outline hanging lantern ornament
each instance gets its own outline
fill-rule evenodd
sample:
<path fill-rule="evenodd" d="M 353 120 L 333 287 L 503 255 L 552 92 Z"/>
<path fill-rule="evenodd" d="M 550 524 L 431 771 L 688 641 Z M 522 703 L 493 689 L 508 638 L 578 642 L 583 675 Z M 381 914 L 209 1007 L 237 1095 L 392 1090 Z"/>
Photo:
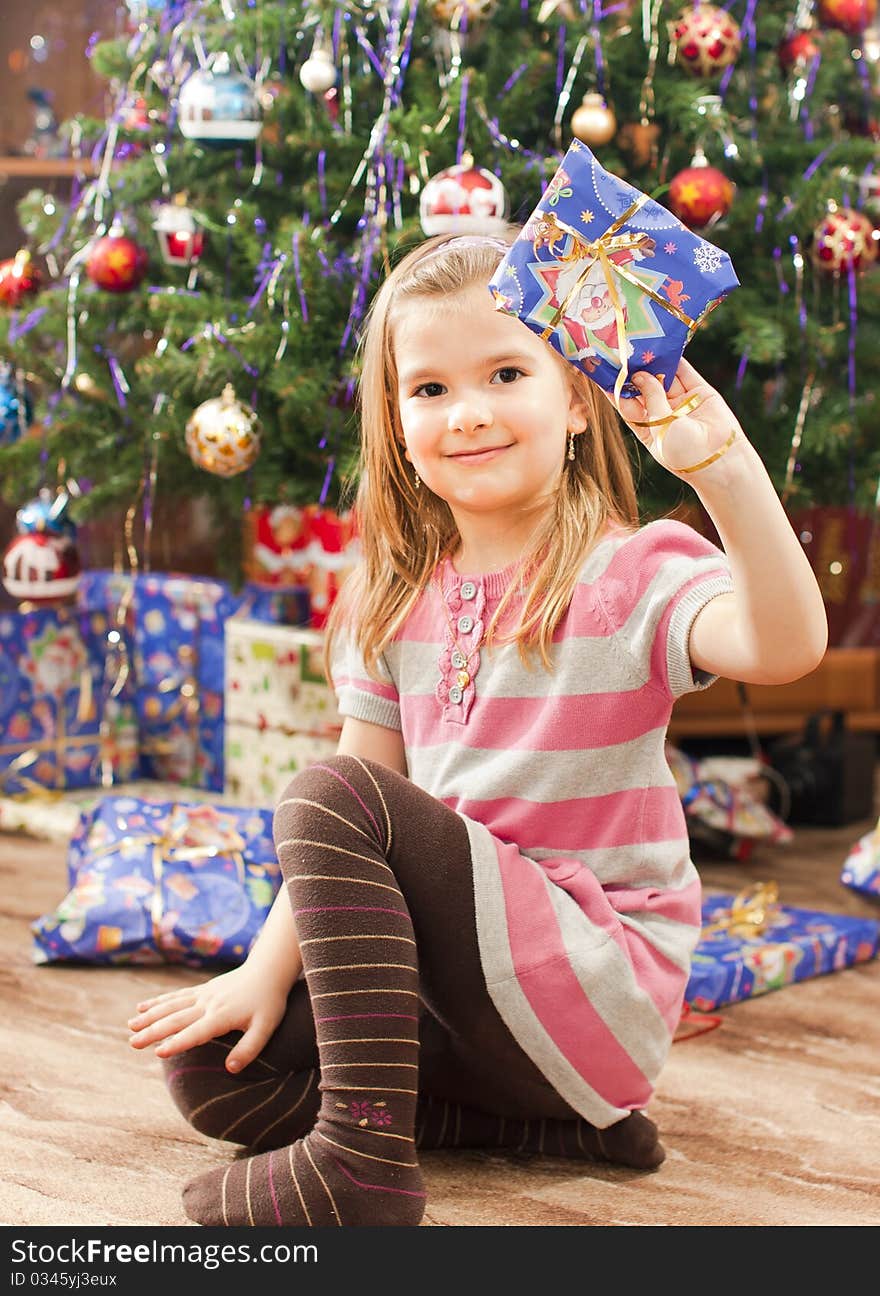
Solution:
<path fill-rule="evenodd" d="M 167 264 L 186 268 L 199 262 L 204 246 L 204 232 L 199 226 L 183 195 L 178 195 L 172 203 L 162 204 L 158 209 L 153 227 L 157 234 L 161 255 Z"/>
<path fill-rule="evenodd" d="M 831 275 L 863 271 L 877 259 L 880 234 L 875 228 L 873 222 L 864 213 L 848 207 L 840 207 L 832 203 L 824 217 L 814 229 L 811 251 L 812 262 L 821 270 Z"/>
<path fill-rule="evenodd" d="M 25 249 L 21 249 L 13 258 L 0 262 L 0 303 L 15 308 L 23 299 L 38 292 L 42 284 L 42 275 L 34 263 L 30 253 Z"/>
<path fill-rule="evenodd" d="M 696 77 L 712 77 L 736 62 L 741 49 L 741 35 L 739 25 L 725 10 L 708 4 L 701 4 L 684 10 L 677 21 L 671 25 L 671 39 L 677 64 Z"/>
<path fill-rule="evenodd" d="M 249 76 L 232 70 L 228 54 L 224 51 L 216 55 L 206 67 L 197 69 L 183 82 L 178 97 L 178 126 L 184 137 L 213 147 L 232 147 L 256 139 L 262 129 L 262 110 L 256 84 Z"/>
<path fill-rule="evenodd" d="M 307 91 L 316 95 L 326 94 L 337 82 L 337 69 L 333 61 L 332 52 L 324 42 L 320 34 L 316 40 L 310 56 L 302 65 L 299 72 L 300 81 Z"/>
<path fill-rule="evenodd" d="M 671 211 L 689 228 L 698 230 L 714 224 L 725 216 L 731 208 L 735 192 L 735 185 L 723 172 L 709 164 L 702 150 L 698 150 L 689 166 L 676 174 L 671 181 L 668 193 L 668 204 Z"/>
<path fill-rule="evenodd" d="M 74 594 L 80 578 L 80 562 L 76 546 L 76 529 L 68 515 L 69 495 L 61 489 L 54 496 L 45 486 L 36 498 L 20 508 L 15 516 L 17 533 L 5 551 L 3 559 L 3 584 L 11 596 L 22 601 L 45 603 L 68 599 Z"/>
<path fill-rule="evenodd" d="M 260 437 L 256 413 L 242 404 L 237 398 L 232 384 L 227 383 L 220 397 L 207 400 L 198 406 L 186 424 L 186 443 L 190 457 L 197 467 L 221 477 L 231 477 L 249 469 L 257 458 L 260 446 Z"/>
<path fill-rule="evenodd" d="M 853 36 L 858 36 L 870 27 L 877 14 L 878 5 L 876 0 L 819 0 L 817 8 L 817 18 L 820 26 L 841 31 Z"/>
<path fill-rule="evenodd" d="M 442 234 L 481 234 L 493 236 L 503 235 L 507 227 L 508 200 L 504 187 L 498 177 L 488 170 L 475 166 L 470 155 L 466 155 L 461 164 L 446 168 L 429 179 L 420 195 L 420 222 L 426 236 Z"/>
<path fill-rule="evenodd" d="M 600 93 L 591 92 L 584 95 L 581 104 L 572 115 L 571 128 L 576 138 L 592 147 L 604 145 L 614 138 L 617 131 L 617 123 L 615 113 Z"/>
<path fill-rule="evenodd" d="M 0 446 L 9 445 L 20 439 L 30 425 L 33 416 L 32 405 L 23 374 L 7 361 L 0 361 Z"/>
<path fill-rule="evenodd" d="M 94 241 L 89 251 L 85 264 L 86 273 L 90 280 L 103 290 L 115 293 L 123 293 L 131 291 L 141 283 L 147 271 L 149 260 L 146 250 L 132 239 L 124 235 L 120 225 L 114 224 L 106 235 Z"/>

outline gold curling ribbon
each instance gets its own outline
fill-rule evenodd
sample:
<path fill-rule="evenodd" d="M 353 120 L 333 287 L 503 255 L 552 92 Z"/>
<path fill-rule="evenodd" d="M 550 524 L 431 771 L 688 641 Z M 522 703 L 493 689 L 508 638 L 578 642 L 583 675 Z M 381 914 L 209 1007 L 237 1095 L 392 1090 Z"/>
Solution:
<path fill-rule="evenodd" d="M 701 939 L 717 932 L 723 932 L 735 937 L 744 938 L 762 935 L 767 927 L 775 921 L 779 912 L 777 882 L 758 883 L 739 891 L 728 908 L 721 911 L 710 924 L 702 928 Z"/>
<path fill-rule="evenodd" d="M 230 849 L 229 843 L 221 837 L 215 841 L 192 846 L 181 845 L 180 840 L 190 825 L 185 806 L 174 803 L 168 813 L 168 822 L 162 834 L 131 834 L 90 849 L 92 859 L 115 854 L 128 846 L 145 846 L 151 848 L 151 864 L 154 886 L 150 904 L 150 916 L 153 940 L 157 951 L 162 951 L 161 922 L 164 915 L 162 884 L 166 863 L 170 866 L 178 862 L 188 862 L 221 856 L 231 859 L 237 870 L 239 883 L 244 887 L 246 878 L 245 863 L 241 847 Z M 183 817 L 179 825 L 174 825 L 175 812 L 183 810 Z"/>

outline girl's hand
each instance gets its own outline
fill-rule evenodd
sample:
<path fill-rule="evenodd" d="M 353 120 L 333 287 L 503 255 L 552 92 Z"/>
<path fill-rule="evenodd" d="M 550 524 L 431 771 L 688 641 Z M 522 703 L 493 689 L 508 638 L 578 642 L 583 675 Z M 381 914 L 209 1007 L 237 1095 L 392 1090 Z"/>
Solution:
<path fill-rule="evenodd" d="M 720 394 L 705 381 L 688 361 L 682 358 L 668 394 L 658 378 L 645 372 L 637 372 L 631 379 L 641 392 L 641 398 L 621 399 L 620 410 L 625 422 L 657 461 L 674 474 L 688 481 L 689 471 L 710 466 L 706 461 L 715 462 L 743 433 L 738 421 Z M 697 406 L 664 424 L 657 424 L 692 397 Z M 641 427 L 638 423 L 653 422 L 654 427 Z"/>
<path fill-rule="evenodd" d="M 156 1055 L 162 1058 L 171 1057 L 236 1029 L 244 1033 L 228 1054 L 225 1065 L 228 1071 L 238 1072 L 257 1057 L 279 1024 L 286 1008 L 287 995 L 255 975 L 245 964 L 198 986 L 165 993 L 137 1004 L 137 1014 L 126 1023 L 132 1032 L 129 1042 L 133 1048 L 141 1049 L 157 1043 Z"/>

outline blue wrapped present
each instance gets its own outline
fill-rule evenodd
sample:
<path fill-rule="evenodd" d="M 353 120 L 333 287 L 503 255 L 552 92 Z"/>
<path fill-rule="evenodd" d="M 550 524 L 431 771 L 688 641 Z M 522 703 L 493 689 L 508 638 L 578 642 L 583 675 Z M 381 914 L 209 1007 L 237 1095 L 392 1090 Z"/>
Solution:
<path fill-rule="evenodd" d="M 588 147 L 576 140 L 490 282 L 496 307 L 519 318 L 615 398 L 639 395 L 627 376 L 641 369 L 659 376 L 668 391 L 685 348 L 707 316 L 739 283 L 728 254 L 689 229 L 664 207 L 603 168 Z"/>
<path fill-rule="evenodd" d="M 695 1010 L 704 1012 L 875 958 L 880 946 L 880 922 L 870 919 L 790 907 L 779 903 L 776 884 L 759 884 L 736 895 L 725 894 L 710 896 L 703 901 L 701 938 L 694 952 L 685 1000 Z"/>
<path fill-rule="evenodd" d="M 122 688 L 112 693 L 113 655 L 107 639 L 107 623 L 98 610 L 87 606 L 56 605 L 0 612 L 0 791 L 7 796 L 125 781 L 133 776 L 138 765 L 137 726 L 131 699 Z"/>
<path fill-rule="evenodd" d="M 125 646 L 124 656 L 130 669 L 138 722 L 142 777 L 219 791 L 224 787 L 224 730 L 225 624 L 230 615 L 251 615 L 256 593 L 251 588 L 236 594 L 225 581 L 176 573 L 122 573 L 94 569 L 82 575 L 77 596 L 83 605 L 100 608 L 117 627 Z M 267 620 L 282 613 L 282 605 L 263 600 L 258 611 Z"/>
<path fill-rule="evenodd" d="M 841 883 L 851 890 L 880 902 L 880 823 L 875 828 L 858 839 L 849 850 L 842 869 L 840 879 Z"/>
<path fill-rule="evenodd" d="M 176 963 L 194 967 L 241 964 L 268 915 L 282 878 L 273 843 L 271 810 L 108 795 L 82 815 L 70 841 L 68 856 L 69 892 L 55 911 L 32 922 L 35 963 L 74 962 L 106 965 Z"/>

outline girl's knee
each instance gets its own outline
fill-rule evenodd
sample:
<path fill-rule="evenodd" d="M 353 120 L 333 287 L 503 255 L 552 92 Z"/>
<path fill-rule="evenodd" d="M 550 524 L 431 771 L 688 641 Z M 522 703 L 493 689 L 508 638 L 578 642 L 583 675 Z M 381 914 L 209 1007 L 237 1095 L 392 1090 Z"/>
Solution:
<path fill-rule="evenodd" d="M 331 829 L 331 822 L 326 815 L 314 822 L 315 813 L 325 810 L 373 835 L 382 843 L 385 814 L 379 789 L 381 776 L 390 772 L 378 763 L 348 755 L 337 755 L 305 767 L 297 772 L 278 800 L 273 817 L 273 830 L 276 845 L 297 835 L 297 826 L 306 822 L 322 834 Z"/>

